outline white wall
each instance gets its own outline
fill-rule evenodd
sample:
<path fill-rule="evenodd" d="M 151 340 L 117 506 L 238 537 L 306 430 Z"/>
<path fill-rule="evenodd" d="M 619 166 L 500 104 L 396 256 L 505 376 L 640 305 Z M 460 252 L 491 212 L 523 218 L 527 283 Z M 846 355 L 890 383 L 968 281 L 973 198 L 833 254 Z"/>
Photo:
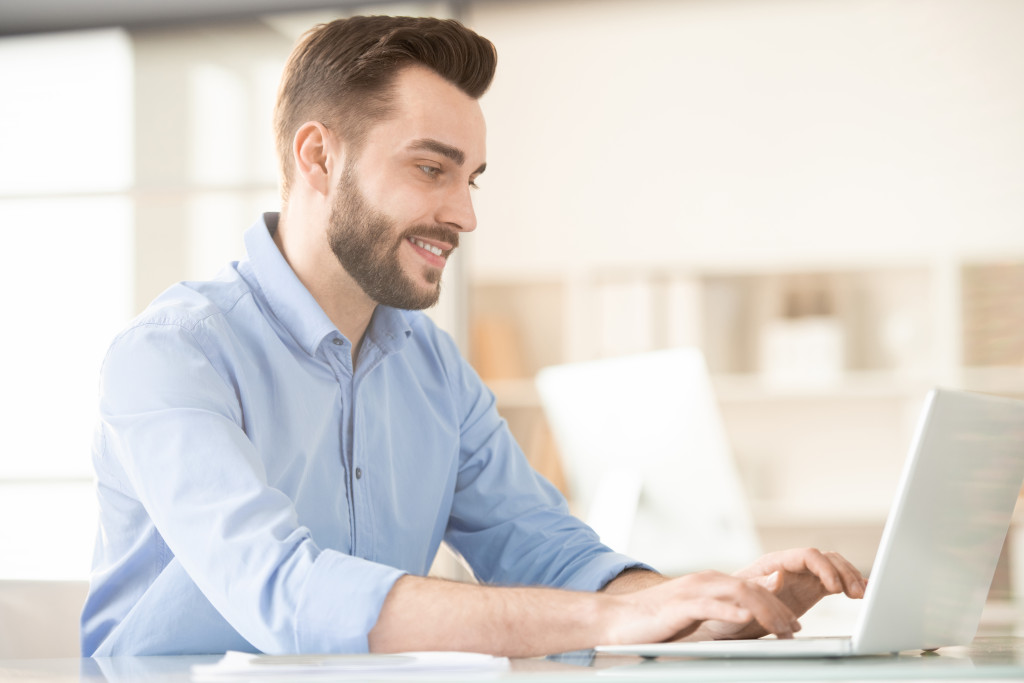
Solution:
<path fill-rule="evenodd" d="M 489 125 L 489 166 L 478 197 L 480 228 L 473 241 L 472 273 L 488 276 L 528 270 L 557 270 L 566 263 L 695 262 L 801 263 L 962 250 L 987 254 L 1024 249 L 1024 8 L 1019 0 L 686 0 L 579 1 L 480 3 L 472 7 L 471 25 L 496 43 L 500 55 L 497 79 L 483 102 Z"/>

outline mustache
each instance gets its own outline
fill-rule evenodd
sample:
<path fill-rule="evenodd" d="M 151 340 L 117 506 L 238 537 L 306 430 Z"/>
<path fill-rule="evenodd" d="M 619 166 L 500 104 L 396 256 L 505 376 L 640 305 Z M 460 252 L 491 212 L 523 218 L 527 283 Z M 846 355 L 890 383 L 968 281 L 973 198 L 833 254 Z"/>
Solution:
<path fill-rule="evenodd" d="M 404 231 L 401 236 L 402 241 L 414 236 L 440 241 L 451 245 L 451 249 L 445 253 L 450 253 L 456 249 L 459 245 L 459 233 L 455 230 L 447 226 L 440 224 L 426 225 L 415 226 Z"/>

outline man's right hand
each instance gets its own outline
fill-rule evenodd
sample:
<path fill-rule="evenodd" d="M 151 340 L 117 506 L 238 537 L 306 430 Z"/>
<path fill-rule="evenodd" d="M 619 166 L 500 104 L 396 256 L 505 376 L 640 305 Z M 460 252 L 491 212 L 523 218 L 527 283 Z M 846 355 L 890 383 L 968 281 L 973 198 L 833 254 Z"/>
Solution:
<path fill-rule="evenodd" d="M 639 591 L 609 596 L 614 602 L 607 617 L 607 644 L 620 644 L 679 640 L 691 634 L 706 621 L 728 622 L 739 626 L 755 622 L 765 631 L 781 638 L 790 638 L 800 627 L 795 614 L 764 583 L 711 571 L 704 571 L 665 581 Z"/>

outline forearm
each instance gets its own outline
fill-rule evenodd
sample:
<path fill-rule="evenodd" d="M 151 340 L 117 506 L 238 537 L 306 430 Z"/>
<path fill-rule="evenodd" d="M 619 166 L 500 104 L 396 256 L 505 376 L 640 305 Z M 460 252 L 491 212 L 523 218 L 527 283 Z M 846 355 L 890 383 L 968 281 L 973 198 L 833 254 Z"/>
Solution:
<path fill-rule="evenodd" d="M 377 622 L 369 635 L 369 650 L 377 652 L 420 650 L 455 650 L 524 657 L 589 648 L 599 644 L 654 642 L 687 636 L 706 620 L 720 620 L 742 627 L 756 620 L 766 631 L 788 638 L 798 626 L 793 613 L 768 590 L 754 582 L 714 572 L 702 572 L 670 580 L 662 580 L 649 587 L 616 594 L 581 592 L 544 588 L 503 588 L 463 584 L 411 576 L 400 577 L 386 597 Z M 622 580 L 654 581 L 657 575 L 647 571 L 647 576 L 619 575 Z"/>
<path fill-rule="evenodd" d="M 497 587 L 473 585 L 405 575 L 396 582 L 385 601 L 376 624 L 369 634 L 369 647 L 372 652 L 439 650 L 469 651 L 516 657 L 527 657 L 592 647 L 607 640 L 603 624 L 609 623 L 607 615 L 613 608 L 614 598 L 593 593 L 529 587 Z"/>
<path fill-rule="evenodd" d="M 633 567 L 625 570 L 606 584 L 600 591 L 611 595 L 634 592 L 668 581 L 668 578 L 656 572 L 639 567 Z"/>

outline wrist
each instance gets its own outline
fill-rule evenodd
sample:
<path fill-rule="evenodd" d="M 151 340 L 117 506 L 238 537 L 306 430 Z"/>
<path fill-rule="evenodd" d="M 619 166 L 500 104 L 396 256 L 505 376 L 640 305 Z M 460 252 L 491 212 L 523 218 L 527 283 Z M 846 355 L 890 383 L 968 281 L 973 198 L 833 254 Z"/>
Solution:
<path fill-rule="evenodd" d="M 595 645 L 600 644 L 614 645 L 626 643 L 624 626 L 631 623 L 631 599 L 627 593 L 617 594 L 599 594 L 595 595 L 594 608 L 594 619 L 591 626 L 597 626 L 596 631 L 592 636 Z"/>

